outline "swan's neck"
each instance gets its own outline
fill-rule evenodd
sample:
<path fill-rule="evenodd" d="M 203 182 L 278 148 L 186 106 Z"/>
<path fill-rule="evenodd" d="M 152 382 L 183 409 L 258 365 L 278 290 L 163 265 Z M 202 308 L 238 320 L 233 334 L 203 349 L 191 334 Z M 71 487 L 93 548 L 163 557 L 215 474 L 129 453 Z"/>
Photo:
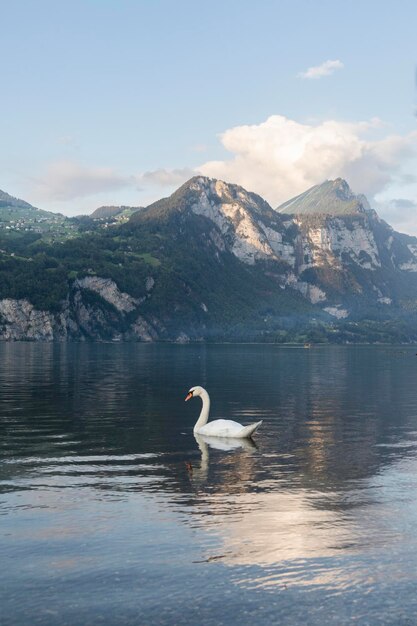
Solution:
<path fill-rule="evenodd" d="M 202 400 L 202 408 L 198 419 L 194 427 L 194 432 L 198 432 L 199 429 L 207 423 L 209 417 L 210 405 L 210 400 L 209 395 L 204 389 L 200 396 Z"/>

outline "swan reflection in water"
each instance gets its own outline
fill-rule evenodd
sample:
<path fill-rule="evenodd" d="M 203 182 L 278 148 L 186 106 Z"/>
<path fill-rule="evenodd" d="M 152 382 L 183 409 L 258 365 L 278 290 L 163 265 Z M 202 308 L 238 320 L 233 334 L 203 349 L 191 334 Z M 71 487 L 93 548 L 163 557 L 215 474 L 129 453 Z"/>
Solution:
<path fill-rule="evenodd" d="M 214 437 L 199 434 L 194 431 L 194 436 L 201 454 L 201 459 L 199 465 L 194 466 L 188 465 L 189 474 L 192 484 L 196 486 L 201 486 L 207 481 L 209 474 L 210 454 L 209 450 L 210 448 L 224 452 L 232 452 L 236 453 L 240 451 L 251 452 L 257 451 L 257 446 L 253 440 L 249 438 L 244 438 L 240 439 L 236 438 Z"/>
<path fill-rule="evenodd" d="M 219 437 L 212 437 L 195 433 L 193 433 L 202 454 L 208 454 L 208 448 L 210 447 L 214 449 L 229 452 L 229 451 L 242 449 L 248 451 L 254 451 L 258 449 L 257 446 L 253 440 L 249 438 L 243 438 L 239 439 L 235 438 Z"/>

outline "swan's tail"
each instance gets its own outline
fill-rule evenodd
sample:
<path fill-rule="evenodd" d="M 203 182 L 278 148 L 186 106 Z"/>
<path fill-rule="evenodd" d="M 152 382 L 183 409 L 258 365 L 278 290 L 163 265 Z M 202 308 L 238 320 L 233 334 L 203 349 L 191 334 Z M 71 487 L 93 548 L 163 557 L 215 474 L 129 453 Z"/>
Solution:
<path fill-rule="evenodd" d="M 239 437 L 245 438 L 250 437 L 251 437 L 254 432 L 261 426 L 262 422 L 262 419 L 261 421 L 254 423 L 251 424 L 243 428 L 242 429 L 239 433 Z"/>

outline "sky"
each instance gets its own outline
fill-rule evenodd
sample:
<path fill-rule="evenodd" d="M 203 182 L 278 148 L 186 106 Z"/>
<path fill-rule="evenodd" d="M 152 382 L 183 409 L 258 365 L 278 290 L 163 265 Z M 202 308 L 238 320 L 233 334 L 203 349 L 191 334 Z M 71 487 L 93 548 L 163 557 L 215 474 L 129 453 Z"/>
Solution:
<path fill-rule="evenodd" d="M 263 196 L 274 207 L 315 184 L 340 176 L 346 179 L 355 193 L 365 193 L 380 215 L 400 231 L 417 235 L 417 128 L 416 47 L 417 3 L 413 1 L 371 0 L 210 0 L 12 0 L 0 0 L 1 37 L 0 44 L 1 116 L 0 189 L 45 209 L 70 215 L 87 214 L 102 205 L 144 206 L 168 194 L 197 173 L 236 183 Z"/>

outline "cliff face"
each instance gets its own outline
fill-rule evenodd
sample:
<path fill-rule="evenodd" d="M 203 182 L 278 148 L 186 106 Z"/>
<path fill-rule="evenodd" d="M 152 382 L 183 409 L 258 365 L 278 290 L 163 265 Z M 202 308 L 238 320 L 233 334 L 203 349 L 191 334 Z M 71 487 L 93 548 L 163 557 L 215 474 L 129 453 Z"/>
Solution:
<path fill-rule="evenodd" d="M 54 313 L 36 309 L 27 299 L 0 299 L 0 339 L 5 340 L 58 341 L 110 340 L 115 341 L 129 340 L 150 341 L 157 339 L 158 335 L 152 325 L 141 317 L 139 310 L 141 301 L 119 290 L 113 280 L 96 277 L 87 277 L 83 279 L 75 281 L 60 311 Z M 153 278 L 149 277 L 148 287 L 152 285 Z"/>
<path fill-rule="evenodd" d="M 18 340 L 51 341 L 57 338 L 54 332 L 56 324 L 54 315 L 48 312 L 36 310 L 32 304 L 26 299 L 18 300 L 7 298 L 0 301 L 0 335 L 3 340 Z"/>

